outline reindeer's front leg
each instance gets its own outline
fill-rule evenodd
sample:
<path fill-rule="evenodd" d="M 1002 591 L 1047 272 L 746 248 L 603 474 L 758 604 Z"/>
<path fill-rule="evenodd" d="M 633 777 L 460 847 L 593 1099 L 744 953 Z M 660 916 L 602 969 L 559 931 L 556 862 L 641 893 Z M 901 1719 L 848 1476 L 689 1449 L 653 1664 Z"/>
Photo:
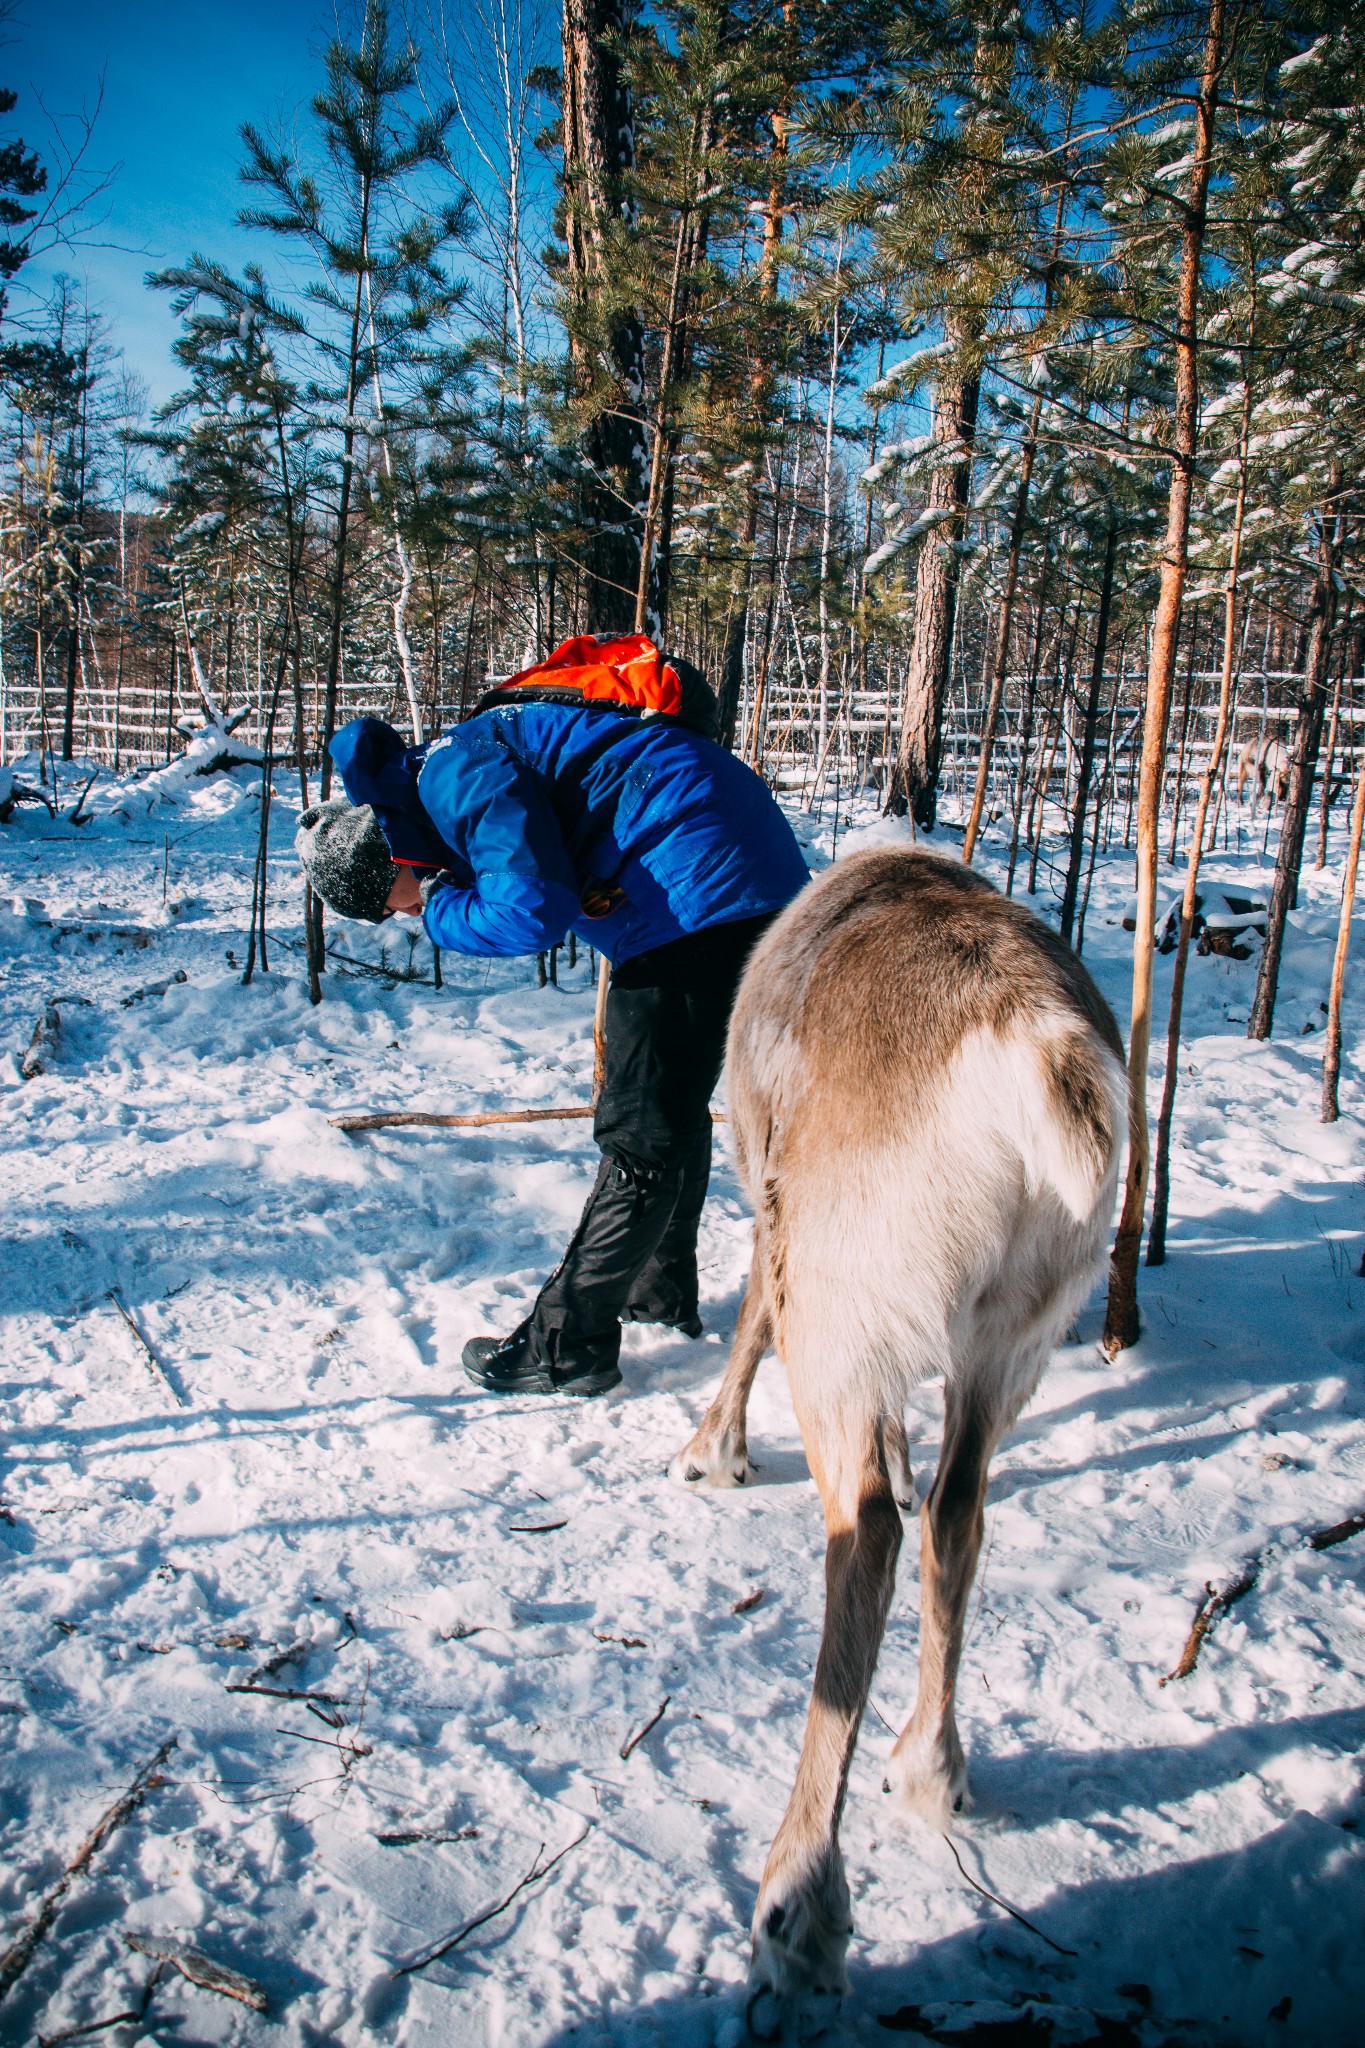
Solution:
<path fill-rule="evenodd" d="M 746 1430 L 747 1407 L 754 1376 L 772 1337 L 772 1324 L 767 1304 L 760 1248 L 756 1244 L 747 1287 L 740 1311 L 730 1358 L 721 1386 L 694 1436 L 669 1466 L 670 1477 L 685 1485 L 706 1483 L 720 1488 L 744 1485 L 749 1475 Z"/>
<path fill-rule="evenodd" d="M 766 1863 L 754 1923 L 748 2006 L 749 2026 L 758 2037 L 770 2040 L 781 2030 L 785 2006 L 797 2005 L 800 2032 L 816 2032 L 832 2018 L 845 1985 L 844 1959 L 851 1927 L 850 1901 L 837 1837 L 849 1766 L 872 1680 L 893 1587 L 903 1525 L 888 1480 L 879 1422 L 874 1416 L 852 1415 L 842 1427 L 801 1415 L 807 1455 L 824 1503 L 827 1527 L 825 1622 L 799 1766 L 791 1798 Z"/>

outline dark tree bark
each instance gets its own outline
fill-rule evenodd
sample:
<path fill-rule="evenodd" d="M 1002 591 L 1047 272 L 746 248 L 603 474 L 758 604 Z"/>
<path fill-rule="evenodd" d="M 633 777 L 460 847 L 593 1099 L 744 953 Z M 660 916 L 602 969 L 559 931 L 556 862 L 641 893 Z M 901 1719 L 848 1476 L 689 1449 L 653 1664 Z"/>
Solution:
<path fill-rule="evenodd" d="M 743 682 L 744 659 L 753 582 L 753 556 L 758 527 L 760 503 L 758 467 L 755 463 L 746 481 L 736 566 L 736 582 L 726 628 L 718 693 L 720 743 L 732 748 L 736 741 Z M 760 264 L 761 298 L 766 306 L 776 302 L 779 259 L 784 230 L 788 120 L 786 111 L 778 108 L 770 119 L 773 137 L 767 200 L 763 215 L 763 237 Z M 750 400 L 755 427 L 762 423 L 773 385 L 772 364 L 756 352 L 750 367 Z"/>
<path fill-rule="evenodd" d="M 612 40 L 624 34 L 627 24 L 626 0 L 564 0 L 562 23 L 565 229 L 571 290 L 587 313 L 605 281 L 608 245 L 613 224 L 627 217 L 623 182 L 635 161 L 631 102 Z M 583 449 L 589 474 L 584 487 L 583 515 L 589 534 L 584 565 L 587 628 L 600 633 L 628 632 L 634 627 L 649 476 L 648 450 L 643 420 L 644 352 L 642 324 L 634 309 L 617 310 L 607 325 L 607 351 L 617 392 L 616 402 L 596 417 Z M 574 367 L 582 391 L 592 384 L 590 354 L 580 334 L 573 342 Z"/>
<path fill-rule="evenodd" d="M 925 511 L 936 520 L 922 541 L 917 572 L 914 638 L 903 703 L 900 743 L 888 790 L 886 811 L 896 816 L 911 812 L 917 825 L 928 830 L 935 823 L 944 702 L 950 673 L 961 559 L 958 545 L 965 534 L 980 387 L 978 378 L 943 380 L 936 395 L 933 436 L 945 452 L 933 475 Z"/>
<path fill-rule="evenodd" d="M 980 828 L 1007 671 L 1010 638 L 1026 521 L 1041 404 L 1041 395 L 1035 401 L 1023 448 L 1014 511 L 1012 518 L 1004 588 L 991 657 L 990 672 L 973 801 L 964 840 L 963 861 L 971 864 Z"/>
<path fill-rule="evenodd" d="M 1332 504 L 1324 513 L 1319 551 L 1319 566 L 1309 611 L 1310 627 L 1306 660 L 1299 694 L 1290 779 L 1255 996 L 1247 1025 L 1249 1039 L 1264 1040 L 1271 1036 L 1288 912 L 1297 905 L 1298 886 L 1326 706 L 1328 656 L 1335 611 L 1335 571 L 1340 539 L 1340 511 Z M 1335 500 L 1340 484 L 1339 472 L 1333 476 L 1331 495 Z"/>
<path fill-rule="evenodd" d="M 1117 522 L 1111 505 L 1109 513 L 1089 692 L 1085 711 L 1067 871 L 1061 909 L 1061 936 L 1071 944 L 1084 857 L 1085 828 L 1095 752 L 1095 740 L 1102 694 L 1117 547 Z"/>

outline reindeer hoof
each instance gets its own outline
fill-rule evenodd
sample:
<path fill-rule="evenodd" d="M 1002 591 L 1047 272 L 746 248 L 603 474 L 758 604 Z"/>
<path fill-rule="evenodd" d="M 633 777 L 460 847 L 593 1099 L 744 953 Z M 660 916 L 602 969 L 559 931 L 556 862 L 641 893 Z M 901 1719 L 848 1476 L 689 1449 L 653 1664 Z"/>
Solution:
<path fill-rule="evenodd" d="M 745 1485 L 750 1474 L 751 1466 L 744 1450 L 729 1444 L 710 1446 L 702 1445 L 695 1439 L 675 1457 L 669 1468 L 669 1478 L 689 1488 L 705 1485 L 723 1489 Z"/>
<path fill-rule="evenodd" d="M 760 2041 L 774 2041 L 784 2032 L 784 2022 L 790 2013 L 795 2037 L 800 2042 L 817 2040 L 836 2024 L 842 2004 L 842 1991 L 838 1986 L 806 1985 L 786 1996 L 773 1984 L 764 1979 L 751 1979 L 746 2006 L 746 2021 L 750 2035 Z"/>
<path fill-rule="evenodd" d="M 898 1755 L 893 1750 L 886 1786 L 906 1812 L 922 1820 L 942 1834 L 951 1832 L 955 1822 L 961 1821 L 970 1804 L 964 1762 L 959 1758 L 949 1765 L 937 1757 L 926 1759 L 911 1750 Z"/>
<path fill-rule="evenodd" d="M 774 1986 L 763 1982 L 750 1988 L 746 2009 L 746 2023 L 750 2034 L 757 2040 L 770 2041 L 778 2038 L 782 2027 L 783 2008 L 781 1995 Z"/>
<path fill-rule="evenodd" d="M 746 2010 L 750 2032 L 759 2039 L 815 2040 L 837 2020 L 845 1987 L 844 1960 L 851 1928 L 847 1890 L 841 1864 L 825 1865 L 786 1885 L 780 1881 L 762 1894 L 755 1921 Z"/>

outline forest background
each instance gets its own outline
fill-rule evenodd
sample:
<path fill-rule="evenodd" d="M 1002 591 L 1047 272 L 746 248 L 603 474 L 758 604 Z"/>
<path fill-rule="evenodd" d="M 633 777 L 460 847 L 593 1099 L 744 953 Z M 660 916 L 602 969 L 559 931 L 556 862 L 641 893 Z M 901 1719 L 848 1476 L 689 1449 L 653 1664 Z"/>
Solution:
<path fill-rule="evenodd" d="M 1178 942 L 1173 1045 L 1202 851 L 1227 829 L 1229 772 L 1248 748 L 1285 797 L 1250 1035 L 1270 1035 L 1286 923 L 1307 853 L 1323 864 L 1335 820 L 1350 839 L 1348 899 L 1360 837 L 1361 516 L 1365 420 L 1365 20 L 1344 0 L 1002 6 L 919 0 L 638 6 L 611 0 L 416 0 L 408 12 L 371 1 L 339 17 L 309 103 L 278 118 L 244 107 L 239 203 L 147 282 L 178 318 L 173 395 L 155 404 L 78 271 L 103 217 L 98 115 L 49 130 L 41 150 L 12 91 L 0 161 L 0 801 L 57 802 L 62 762 L 127 773 L 193 748 L 201 765 L 252 757 L 327 795 L 334 727 L 364 709 L 426 740 L 466 713 L 486 686 L 578 631 L 648 630 L 713 680 L 725 742 L 812 808 L 863 799 L 959 837 L 969 861 L 985 828 L 1005 834 L 1008 887 L 1043 888 L 1061 932 L 1080 946 L 1097 853 L 1135 848 L 1132 1153 L 1109 1312 L 1110 1348 L 1136 1333 L 1135 1273 L 1152 1162 L 1145 1116 L 1153 947 Z M 1174 1058 L 1156 1142 L 1152 1259 L 1162 1254 Z M 247 974 L 266 938 L 266 800 Z M 1340 961 L 1324 1077 L 1323 1116 L 1336 1115 Z M 1181 863 L 1182 911 L 1159 930 L 1160 867 Z M 316 906 L 307 918 L 314 997 L 326 960 Z"/>

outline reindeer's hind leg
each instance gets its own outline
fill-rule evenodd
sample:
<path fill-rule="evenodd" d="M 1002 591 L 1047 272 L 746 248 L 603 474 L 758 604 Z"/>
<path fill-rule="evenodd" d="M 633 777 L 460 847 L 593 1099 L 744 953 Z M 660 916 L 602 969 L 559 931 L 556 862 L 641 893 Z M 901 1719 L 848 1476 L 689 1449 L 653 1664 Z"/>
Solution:
<path fill-rule="evenodd" d="M 984 1504 L 990 1460 L 1003 1424 L 978 1387 L 966 1392 L 950 1378 L 946 1391 L 944 1443 L 935 1482 L 921 1513 L 919 1685 L 915 1710 L 893 1749 L 888 1775 L 894 1789 L 933 1824 L 942 1827 L 962 1803 L 966 1786 L 965 1760 L 955 1721 L 954 1695 L 963 1642 L 966 1609 L 975 1576 L 984 1529 Z"/>
<path fill-rule="evenodd" d="M 755 1915 L 748 2006 L 750 2028 L 763 2039 L 777 2034 L 787 2007 L 796 2000 L 800 2022 L 828 2023 L 844 1987 L 844 1958 L 851 1927 L 850 1903 L 837 1836 L 849 1766 L 871 1684 L 892 1592 L 903 1527 L 887 1476 L 881 1421 L 850 1402 L 842 1414 L 811 1415 L 793 1386 L 808 1458 L 824 1504 L 827 1529 L 825 1622 L 800 1761 L 789 1804 L 767 1859 Z"/>
<path fill-rule="evenodd" d="M 749 1278 L 738 1319 L 734 1343 L 723 1381 L 697 1432 L 669 1466 L 670 1477 L 686 1485 L 704 1482 L 720 1488 L 744 1485 L 750 1473 L 746 1435 L 747 1404 L 757 1368 L 772 1339 L 772 1322 L 767 1300 L 762 1250 L 756 1241 Z"/>
<path fill-rule="evenodd" d="M 884 1453 L 892 1492 L 898 1504 L 904 1509 L 914 1506 L 914 1481 L 910 1461 L 909 1448 L 903 1413 L 889 1416 L 884 1425 L 883 1439 Z"/>

